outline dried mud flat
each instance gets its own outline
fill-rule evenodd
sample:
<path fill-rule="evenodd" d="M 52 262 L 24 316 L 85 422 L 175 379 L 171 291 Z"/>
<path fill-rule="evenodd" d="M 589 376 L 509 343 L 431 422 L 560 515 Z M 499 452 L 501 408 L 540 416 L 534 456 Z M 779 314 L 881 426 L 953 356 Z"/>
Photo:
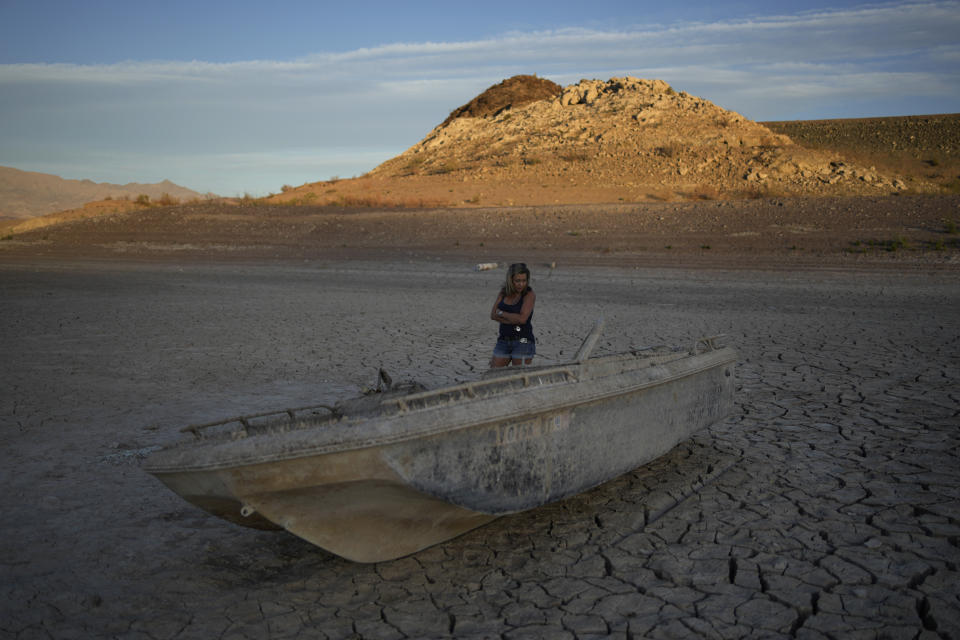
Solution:
<path fill-rule="evenodd" d="M 486 316 L 503 271 L 472 272 L 473 253 L 368 262 L 360 250 L 350 259 L 215 262 L 146 252 L 129 259 L 5 258 L 0 264 L 2 495 L 0 637 L 235 638 L 960 638 L 960 392 L 960 283 L 955 269 L 664 269 L 633 265 L 577 266 L 532 264 L 541 362 L 559 361 L 574 352 L 599 311 L 608 321 L 600 352 L 658 343 L 684 344 L 704 334 L 727 333 L 740 352 L 735 413 L 653 463 L 570 500 L 509 517 L 407 558 L 374 565 L 351 564 L 285 533 L 257 532 L 216 520 L 180 501 L 139 468 L 143 455 L 176 437 L 181 425 L 246 412 L 323 402 L 373 383 L 377 367 L 433 385 L 470 378 L 485 366 L 494 330 Z"/>

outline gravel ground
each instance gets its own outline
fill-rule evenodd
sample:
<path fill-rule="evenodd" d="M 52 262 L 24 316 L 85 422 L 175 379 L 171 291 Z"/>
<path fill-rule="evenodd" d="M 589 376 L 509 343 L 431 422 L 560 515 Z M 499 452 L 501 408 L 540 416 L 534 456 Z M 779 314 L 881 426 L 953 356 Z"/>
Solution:
<path fill-rule="evenodd" d="M 886 266 L 939 265 L 955 268 L 960 262 L 960 195 L 830 198 L 786 198 L 609 205 L 563 205 L 534 207 L 450 209 L 393 209 L 266 205 L 258 202 L 197 204 L 108 212 L 0 238 L 0 260 L 71 260 L 80 258 L 186 261 L 319 260 L 468 261 L 512 261 L 511 256 L 531 262 L 603 266 L 703 266 L 783 268 L 811 267 L 850 268 Z"/>
<path fill-rule="evenodd" d="M 650 344 L 684 344 L 703 334 L 728 333 L 739 352 L 736 411 L 728 418 L 640 469 L 577 497 L 496 521 L 458 538 L 401 560 L 365 566 L 341 560 L 291 535 L 242 529 L 192 509 L 139 468 L 148 451 L 173 439 L 183 424 L 256 411 L 323 402 L 373 384 L 378 366 L 431 386 L 471 378 L 485 367 L 496 329 L 486 317 L 503 271 L 473 272 L 468 260 L 250 262 L 10 260 L 0 263 L 0 436 L 2 443 L 0 638 L 442 638 L 960 638 L 960 434 L 958 428 L 960 361 L 960 291 L 956 270 L 830 269 L 787 270 L 534 266 L 540 362 L 560 361 L 574 352 L 599 312 L 607 319 L 599 353 Z"/>

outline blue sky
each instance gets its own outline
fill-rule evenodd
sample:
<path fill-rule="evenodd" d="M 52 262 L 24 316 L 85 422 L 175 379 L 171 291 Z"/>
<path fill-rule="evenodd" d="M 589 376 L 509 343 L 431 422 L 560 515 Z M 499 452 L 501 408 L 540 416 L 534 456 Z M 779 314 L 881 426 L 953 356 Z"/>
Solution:
<path fill-rule="evenodd" d="M 835 118 L 960 112 L 960 1 L 858 3 L 837 1 L 648 2 L 395 2 L 302 2 L 86 0 L 0 0 L 0 165 L 76 178 L 119 183 L 170 180 L 197 190 L 229 195 L 277 193 L 282 186 L 361 174 L 419 141 L 452 110 L 503 78 L 531 72 L 562 84 L 627 75 L 660 80 L 756 120 Z"/>

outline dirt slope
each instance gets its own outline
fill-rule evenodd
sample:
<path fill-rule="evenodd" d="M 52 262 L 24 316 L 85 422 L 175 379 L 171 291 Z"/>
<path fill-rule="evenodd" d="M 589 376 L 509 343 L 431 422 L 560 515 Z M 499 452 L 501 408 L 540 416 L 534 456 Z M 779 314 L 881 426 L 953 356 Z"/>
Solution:
<path fill-rule="evenodd" d="M 231 204 L 217 202 L 141 209 L 98 217 L 79 218 L 53 226 L 0 237 L 0 261 L 41 258 L 63 260 L 80 258 L 189 261 L 194 260 L 436 260 L 471 265 L 481 262 L 528 261 L 537 263 L 686 266 L 708 263 L 729 266 L 767 265 L 776 267 L 908 263 L 960 266 L 960 195 L 900 196 L 817 197 L 607 205 L 566 205 L 527 207 L 400 209 L 275 205 L 254 201 Z"/>
<path fill-rule="evenodd" d="M 942 114 L 936 115 L 799 121 L 787 122 L 768 122 L 762 123 L 776 133 L 787 135 L 797 144 L 850 158 L 863 165 L 875 165 L 878 171 L 939 185 L 944 191 L 960 193 L 960 114 Z"/>

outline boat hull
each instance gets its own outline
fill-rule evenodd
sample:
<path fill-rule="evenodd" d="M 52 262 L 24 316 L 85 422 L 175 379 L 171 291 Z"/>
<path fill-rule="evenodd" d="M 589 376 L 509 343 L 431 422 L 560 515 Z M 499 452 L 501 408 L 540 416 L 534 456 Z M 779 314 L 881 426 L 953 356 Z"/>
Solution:
<path fill-rule="evenodd" d="M 404 556 L 461 534 L 505 514 L 526 510 L 579 493 L 656 459 L 699 430 L 725 417 L 733 407 L 735 353 L 730 349 L 721 349 L 662 362 L 597 359 L 562 369 L 564 382 L 517 384 L 518 390 L 420 410 L 415 396 L 401 401 L 404 411 L 355 426 L 364 437 L 333 439 L 319 444 L 303 429 L 284 446 L 275 443 L 287 435 L 274 435 L 257 446 L 223 443 L 201 457 L 159 455 L 147 469 L 185 499 L 219 516 L 246 526 L 283 528 L 342 557 L 359 562 L 376 562 Z M 537 381 L 558 379 L 554 369 L 529 374 Z"/>

